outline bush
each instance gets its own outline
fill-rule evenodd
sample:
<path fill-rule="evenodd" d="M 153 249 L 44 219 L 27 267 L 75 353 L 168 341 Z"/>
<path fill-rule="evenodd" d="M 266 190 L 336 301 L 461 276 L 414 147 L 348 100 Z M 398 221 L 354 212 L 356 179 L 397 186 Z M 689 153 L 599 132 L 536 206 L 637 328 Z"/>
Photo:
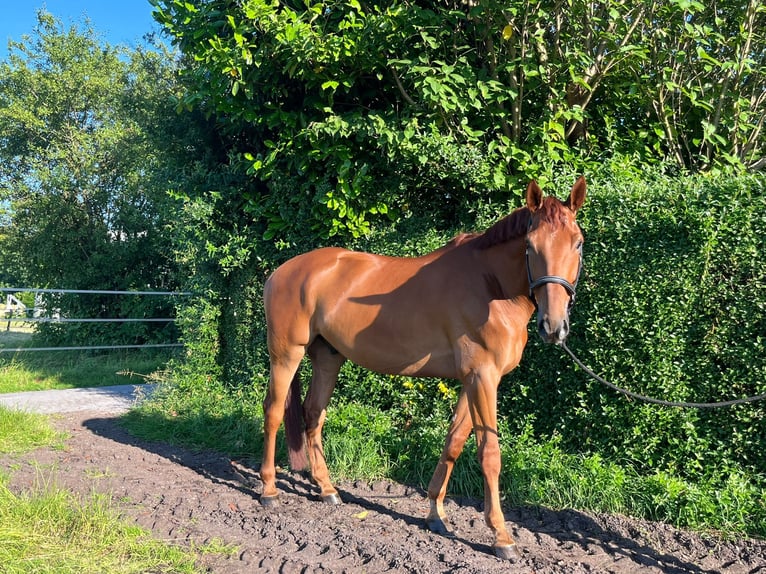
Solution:
<path fill-rule="evenodd" d="M 588 364 L 608 380 L 637 392 L 669 400 L 707 402 L 765 393 L 766 360 L 762 351 L 766 325 L 766 273 L 762 261 L 766 253 L 766 197 L 763 176 L 671 177 L 659 170 L 613 174 L 607 172 L 594 180 L 581 221 L 586 233 L 585 268 L 573 317 L 570 347 Z M 520 417 L 531 414 L 537 436 L 561 433 L 563 447 L 572 452 L 599 453 L 614 460 L 627 461 L 646 471 L 666 471 L 694 479 L 727 474 L 727 469 L 740 467 L 754 473 L 766 472 L 764 403 L 712 410 L 673 409 L 634 402 L 609 390 L 572 367 L 569 358 L 543 346 L 533 337 L 518 372 L 511 374 L 502 394 L 502 410 Z"/>

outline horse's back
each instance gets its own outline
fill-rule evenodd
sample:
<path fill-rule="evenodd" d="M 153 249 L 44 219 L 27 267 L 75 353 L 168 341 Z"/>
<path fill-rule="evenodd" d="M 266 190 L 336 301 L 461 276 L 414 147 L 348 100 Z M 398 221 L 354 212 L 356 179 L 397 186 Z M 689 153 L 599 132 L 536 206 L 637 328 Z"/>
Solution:
<path fill-rule="evenodd" d="M 325 247 L 296 256 L 278 267 L 267 280 L 265 298 L 267 307 L 275 301 L 295 300 L 297 296 L 303 306 L 327 297 L 351 296 L 364 296 L 393 290 L 410 280 L 422 267 L 428 261 L 428 257 L 414 258 L 394 257 L 360 252 L 334 247 Z"/>
<path fill-rule="evenodd" d="M 298 303 L 303 306 L 310 304 L 311 300 L 321 296 L 324 290 L 340 291 L 344 282 L 359 276 L 367 270 L 378 266 L 375 262 L 386 257 L 334 247 L 325 247 L 296 256 L 284 263 L 273 272 L 266 282 L 264 297 L 267 310 L 275 304 Z"/>
<path fill-rule="evenodd" d="M 264 291 L 264 303 L 269 329 L 278 329 L 291 323 L 311 321 L 316 314 L 330 309 L 349 296 L 349 292 L 354 286 L 358 290 L 360 284 L 383 266 L 385 261 L 393 258 L 365 253 L 334 247 L 327 247 L 314 250 L 294 257 L 277 268 L 267 280 Z"/>
<path fill-rule="evenodd" d="M 444 329 L 439 325 L 445 319 L 445 304 L 433 305 L 448 291 L 445 276 L 423 271 L 439 259 L 444 251 L 417 258 L 398 258 L 351 251 L 338 248 L 322 248 L 293 258 L 277 269 L 267 281 L 264 297 L 271 347 L 285 343 L 294 346 L 306 346 L 319 336 L 352 361 L 377 371 L 390 372 L 416 371 L 432 357 L 452 357 L 451 342 L 444 340 Z"/>

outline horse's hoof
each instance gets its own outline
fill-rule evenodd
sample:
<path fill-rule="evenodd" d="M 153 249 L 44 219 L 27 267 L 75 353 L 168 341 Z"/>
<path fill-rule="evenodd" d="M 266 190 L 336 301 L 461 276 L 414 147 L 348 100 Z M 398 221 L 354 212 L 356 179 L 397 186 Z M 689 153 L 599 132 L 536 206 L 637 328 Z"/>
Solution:
<path fill-rule="evenodd" d="M 428 529 L 432 532 L 439 535 L 447 537 L 453 537 L 454 533 L 442 519 L 427 519 L 426 522 Z"/>
<path fill-rule="evenodd" d="M 323 502 L 333 505 L 338 505 L 343 503 L 340 497 L 336 492 L 331 494 L 321 496 Z"/>
<path fill-rule="evenodd" d="M 508 545 L 494 545 L 493 548 L 495 555 L 499 558 L 505 560 L 514 561 L 520 558 L 520 556 L 516 544 L 512 544 Z"/>
<path fill-rule="evenodd" d="M 279 505 L 279 500 L 278 495 L 273 495 L 271 496 L 261 496 L 260 501 L 261 505 L 268 508 L 272 508 Z"/>

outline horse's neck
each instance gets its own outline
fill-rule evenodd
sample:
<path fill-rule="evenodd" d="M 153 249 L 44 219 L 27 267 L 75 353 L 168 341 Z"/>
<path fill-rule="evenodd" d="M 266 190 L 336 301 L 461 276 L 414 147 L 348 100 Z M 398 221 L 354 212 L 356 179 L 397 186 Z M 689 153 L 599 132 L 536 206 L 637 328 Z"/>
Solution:
<path fill-rule="evenodd" d="M 507 299 L 512 299 L 522 295 L 527 295 L 528 284 L 524 246 L 524 237 L 498 244 L 488 248 L 476 251 L 476 256 L 492 277 L 491 281 L 495 283 Z"/>

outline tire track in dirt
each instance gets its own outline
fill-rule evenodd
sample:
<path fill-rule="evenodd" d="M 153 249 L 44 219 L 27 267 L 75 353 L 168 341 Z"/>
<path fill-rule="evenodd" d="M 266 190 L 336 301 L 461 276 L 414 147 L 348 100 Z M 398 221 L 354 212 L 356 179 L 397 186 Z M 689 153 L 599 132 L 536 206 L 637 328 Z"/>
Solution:
<path fill-rule="evenodd" d="M 108 493 L 125 515 L 161 538 L 181 544 L 200 544 L 217 538 L 238 548 L 233 557 L 202 556 L 202 565 L 217 573 L 407 573 L 430 574 L 449 572 L 465 574 L 522 573 L 536 574 L 631 573 L 699 573 L 766 574 L 766 542 L 758 540 L 727 540 L 678 530 L 665 525 L 608 515 L 592 515 L 570 510 L 555 512 L 538 508 L 506 508 L 506 519 L 521 548 L 521 559 L 513 564 L 496 559 L 489 550 L 492 538 L 481 513 L 481 501 L 466 499 L 448 501 L 447 509 L 456 532 L 454 539 L 436 535 L 423 528 L 428 504 L 423 490 L 387 481 L 342 483 L 338 485 L 345 504 L 332 507 L 321 502 L 305 476 L 282 472 L 278 484 L 283 493 L 279 509 L 266 509 L 257 502 L 260 483 L 255 465 L 249 461 L 234 461 L 216 453 L 190 451 L 160 443 L 144 442 L 129 435 L 110 414 L 70 413 L 54 419 L 57 427 L 72 434 L 64 450 L 41 449 L 21 457 L 0 457 L 0 464 L 12 477 L 12 489 L 24 489 L 49 478 L 57 486 L 87 495 L 94 491 Z"/>

